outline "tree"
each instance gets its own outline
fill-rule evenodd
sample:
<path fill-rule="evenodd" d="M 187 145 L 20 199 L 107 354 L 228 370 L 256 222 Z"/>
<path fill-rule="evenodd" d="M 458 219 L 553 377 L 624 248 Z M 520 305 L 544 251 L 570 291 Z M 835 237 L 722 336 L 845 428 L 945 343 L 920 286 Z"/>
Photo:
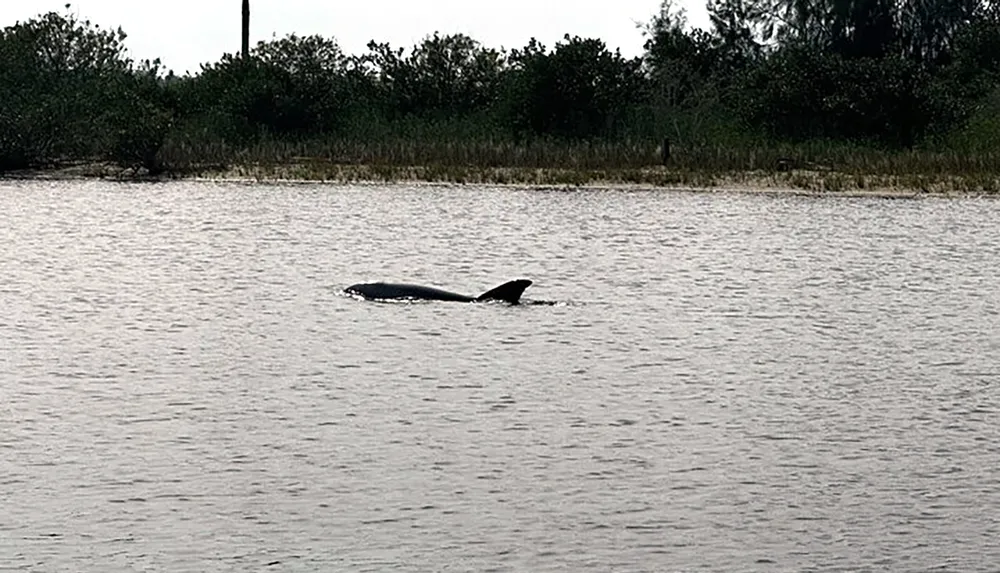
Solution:
<path fill-rule="evenodd" d="M 647 81 L 643 73 L 641 59 L 625 59 L 618 51 L 610 52 L 601 40 L 567 36 L 550 53 L 534 39 L 522 50 L 515 50 L 511 55 L 512 70 L 508 82 L 507 115 L 516 132 L 569 138 L 588 139 L 611 137 L 621 131 L 629 114 L 647 95 Z"/>
<path fill-rule="evenodd" d="M 107 83 L 131 71 L 131 61 L 124 57 L 124 32 L 103 30 L 87 21 L 81 22 L 71 15 L 48 13 L 37 18 L 5 28 L 0 33 L 0 130 L 0 170 L 48 164 L 71 157 L 99 155 L 105 142 L 94 134 L 94 121 L 103 115 L 114 102 L 108 99 Z"/>
<path fill-rule="evenodd" d="M 427 118 L 462 116 L 488 109 L 497 102 L 500 91 L 500 84 L 506 65 L 506 55 L 495 50 L 484 48 L 470 37 L 460 34 L 442 36 L 436 33 L 416 45 L 408 55 L 401 49 L 392 49 L 389 44 L 370 42 L 369 47 L 369 60 L 377 71 L 379 82 L 385 94 L 390 113 L 398 117 L 415 116 Z"/>
<path fill-rule="evenodd" d="M 179 89 L 181 106 L 190 123 L 198 124 L 233 144 L 244 144 L 265 136 L 303 138 L 338 132 L 343 129 L 351 109 L 355 104 L 352 89 L 353 60 L 345 56 L 336 41 L 318 36 L 301 37 L 293 34 L 270 42 L 260 42 L 252 51 L 249 59 L 227 53 L 215 64 L 203 66 L 200 75 L 183 80 Z"/>

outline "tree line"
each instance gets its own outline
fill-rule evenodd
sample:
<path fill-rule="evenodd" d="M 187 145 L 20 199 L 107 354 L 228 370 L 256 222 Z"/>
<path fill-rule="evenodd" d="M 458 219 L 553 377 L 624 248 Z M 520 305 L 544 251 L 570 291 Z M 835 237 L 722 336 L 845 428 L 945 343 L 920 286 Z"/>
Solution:
<path fill-rule="evenodd" d="M 227 54 L 193 74 L 178 77 L 155 61 L 134 62 L 127 57 L 123 30 L 107 30 L 68 14 L 48 13 L 0 30 L 0 171 L 52 165 L 75 160 L 106 160 L 156 173 L 170 168 L 169 149 L 244 148 L 268 143 L 327 140 L 416 139 L 500 142 L 527 146 L 536 141 L 655 142 L 667 137 L 681 146 L 744 146 L 831 140 L 889 149 L 950 145 L 997 145 L 1000 138 L 1000 27 L 1000 4 L 992 0 L 709 0 L 710 30 L 691 29 L 669 0 L 641 31 L 647 37 L 643 56 L 628 59 L 599 40 L 568 35 L 550 48 L 533 40 L 521 48 L 505 50 L 486 47 L 468 36 L 434 34 L 409 50 L 372 41 L 364 54 L 346 55 L 333 38 L 294 35 L 257 44 L 248 58 Z"/>

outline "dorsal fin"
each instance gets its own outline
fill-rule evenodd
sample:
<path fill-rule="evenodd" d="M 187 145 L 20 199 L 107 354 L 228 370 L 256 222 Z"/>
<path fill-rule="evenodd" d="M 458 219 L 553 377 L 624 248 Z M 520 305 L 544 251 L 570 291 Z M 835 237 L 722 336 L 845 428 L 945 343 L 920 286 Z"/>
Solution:
<path fill-rule="evenodd" d="M 476 298 L 477 301 L 482 301 L 495 300 L 507 302 L 511 304 L 518 304 L 521 297 L 526 288 L 532 284 L 532 280 L 520 279 L 505 283 L 483 294 Z"/>

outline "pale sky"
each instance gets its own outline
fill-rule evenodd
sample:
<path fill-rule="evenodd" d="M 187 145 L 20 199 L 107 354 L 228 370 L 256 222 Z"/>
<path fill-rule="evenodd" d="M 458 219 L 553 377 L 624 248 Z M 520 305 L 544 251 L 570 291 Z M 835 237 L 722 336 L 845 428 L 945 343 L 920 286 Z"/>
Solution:
<path fill-rule="evenodd" d="M 495 0 L 251 0 L 251 44 L 293 33 L 300 35 L 317 34 L 335 39 L 348 55 L 364 53 L 369 40 L 387 41 L 395 47 L 408 48 L 434 32 L 467 34 L 489 48 L 521 48 L 533 36 L 550 48 L 566 34 L 602 38 L 611 49 L 620 48 L 624 56 L 640 55 L 644 39 L 636 23 L 648 23 L 659 8 L 661 0 Z M 72 14 L 106 28 L 122 27 L 129 36 L 126 42 L 133 60 L 160 58 L 166 68 L 178 73 L 197 72 L 201 63 L 218 61 L 222 54 L 239 52 L 241 0 L 70 0 Z M 67 0 L 0 0 L 0 28 L 52 11 L 64 13 Z M 678 4 L 686 7 L 689 23 L 697 27 L 708 27 L 703 0 L 680 0 Z"/>

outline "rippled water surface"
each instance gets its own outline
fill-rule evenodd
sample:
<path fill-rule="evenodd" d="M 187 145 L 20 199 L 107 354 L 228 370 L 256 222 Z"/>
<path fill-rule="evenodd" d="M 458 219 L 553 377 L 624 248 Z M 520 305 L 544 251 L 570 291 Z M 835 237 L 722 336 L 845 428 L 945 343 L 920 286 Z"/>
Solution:
<path fill-rule="evenodd" d="M 996 571 L 1000 562 L 1000 281 L 1000 202 L 970 198 L 908 200 L 626 191 L 559 191 L 474 188 L 0 182 L 0 571 Z M 349 284 L 377 280 L 417 282 L 473 295 L 520 276 L 535 280 L 525 297 L 555 305 L 363 302 L 340 293 Z"/>

